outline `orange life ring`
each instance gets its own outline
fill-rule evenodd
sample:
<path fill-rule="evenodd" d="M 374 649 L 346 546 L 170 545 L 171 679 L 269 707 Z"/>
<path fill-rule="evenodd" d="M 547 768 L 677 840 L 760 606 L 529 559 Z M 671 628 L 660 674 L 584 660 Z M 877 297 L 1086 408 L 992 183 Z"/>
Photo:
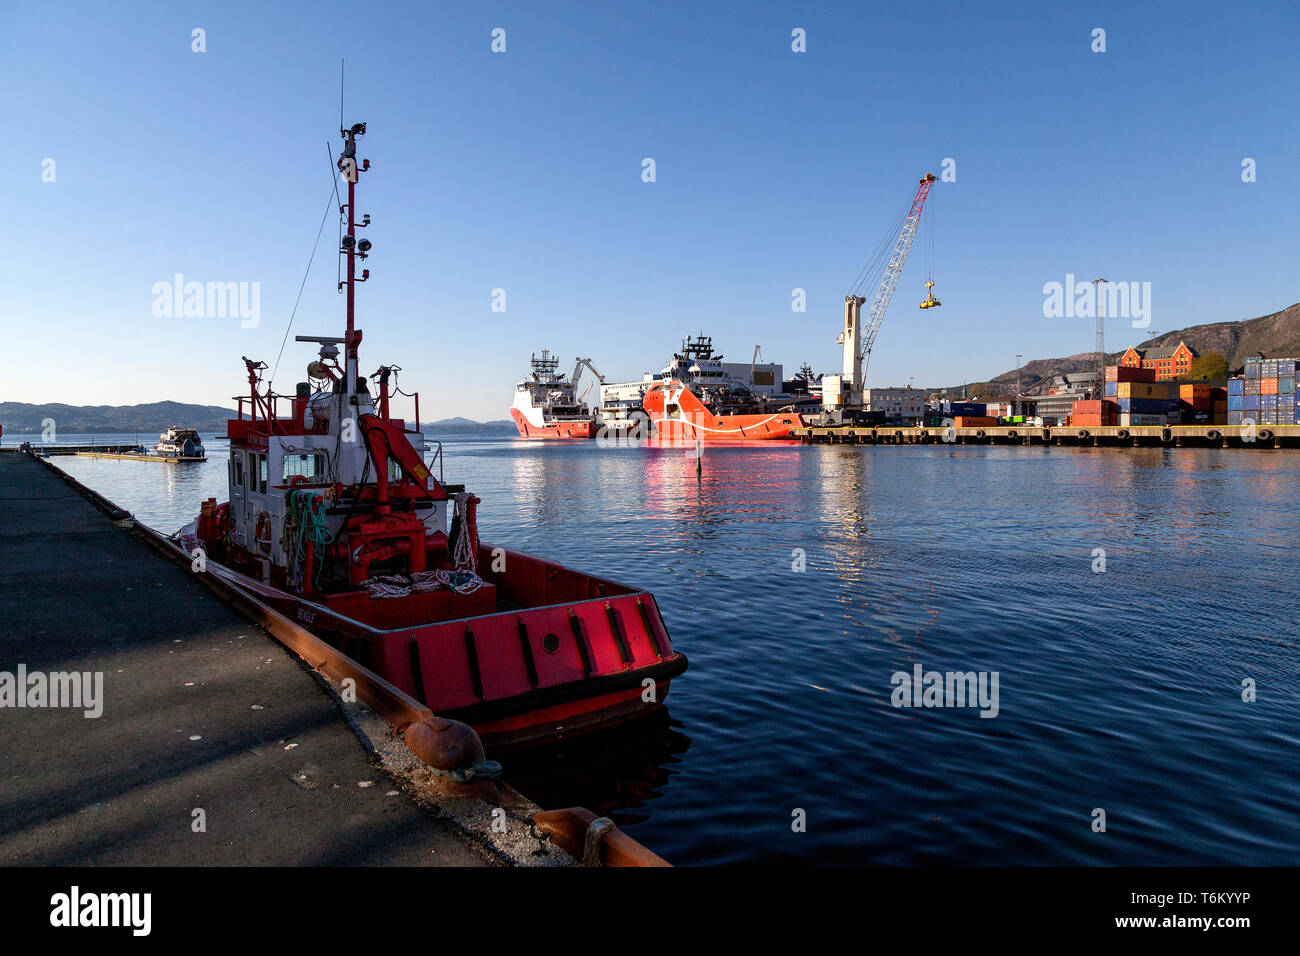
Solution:
<path fill-rule="evenodd" d="M 271 547 L 271 520 L 269 514 L 263 510 L 258 516 L 256 521 L 254 539 L 263 552 L 269 552 Z"/>

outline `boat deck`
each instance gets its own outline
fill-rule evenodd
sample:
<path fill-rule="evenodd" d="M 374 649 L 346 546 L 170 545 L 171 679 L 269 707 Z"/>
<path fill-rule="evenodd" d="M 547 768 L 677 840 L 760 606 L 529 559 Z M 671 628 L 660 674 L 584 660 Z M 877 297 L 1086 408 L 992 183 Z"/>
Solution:
<path fill-rule="evenodd" d="M 88 719 L 81 708 L 6 708 L 0 719 L 0 865 L 163 865 L 482 865 L 482 857 L 441 823 L 392 786 L 349 727 L 331 695 L 286 651 L 177 566 L 159 556 L 34 459 L 6 451 L 0 461 L 0 671 L 98 672 L 103 674 L 103 716 Z M 193 832 L 194 809 L 204 810 L 207 832 Z"/>

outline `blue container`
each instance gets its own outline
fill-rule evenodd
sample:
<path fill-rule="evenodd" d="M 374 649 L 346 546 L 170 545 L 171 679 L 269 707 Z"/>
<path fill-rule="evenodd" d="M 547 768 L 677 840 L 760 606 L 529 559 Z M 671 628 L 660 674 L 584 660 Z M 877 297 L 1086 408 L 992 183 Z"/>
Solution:
<path fill-rule="evenodd" d="M 1229 410 L 1227 418 L 1227 424 L 1232 425 L 1240 425 L 1243 417 L 1243 412 L 1237 411 Z"/>
<path fill-rule="evenodd" d="M 1296 370 L 1296 364 L 1294 359 L 1281 359 L 1277 361 L 1278 377 L 1290 377 L 1294 375 Z"/>
<path fill-rule="evenodd" d="M 1286 376 L 1279 374 L 1277 392 L 1279 395 L 1284 394 L 1293 394 L 1295 390 L 1295 385 L 1294 372 Z"/>
<path fill-rule="evenodd" d="M 1107 381 L 1104 386 L 1104 397 L 1109 398 L 1113 398 L 1117 397 L 1117 390 L 1118 382 L 1111 382 Z"/>
<path fill-rule="evenodd" d="M 1244 377 L 1248 379 L 1257 379 L 1261 378 L 1261 367 L 1260 360 L 1256 358 L 1255 360 L 1247 359 L 1244 364 Z"/>
<path fill-rule="evenodd" d="M 1300 425 L 1300 407 L 1297 407 L 1294 413 L 1294 417 L 1293 424 L 1297 424 Z"/>
<path fill-rule="evenodd" d="M 1117 400 L 1120 412 L 1127 412 L 1133 414 L 1167 414 L 1171 409 L 1171 401 L 1173 411 L 1178 411 L 1178 400 L 1161 399 L 1121 398 Z"/>
<path fill-rule="evenodd" d="M 1262 396 L 1258 395 L 1247 395 L 1243 396 L 1244 404 L 1243 408 L 1247 411 L 1258 411 L 1261 406 L 1260 401 Z"/>
<path fill-rule="evenodd" d="M 1230 394 L 1227 399 L 1227 408 L 1229 412 L 1234 411 L 1241 411 L 1244 407 L 1245 395 L 1234 395 Z"/>
<path fill-rule="evenodd" d="M 1261 408 L 1264 410 L 1276 410 L 1278 407 L 1278 395 L 1261 395 Z"/>
<path fill-rule="evenodd" d="M 1227 392 L 1228 396 L 1240 395 L 1244 395 L 1244 379 L 1238 378 L 1228 379 L 1227 388 Z"/>

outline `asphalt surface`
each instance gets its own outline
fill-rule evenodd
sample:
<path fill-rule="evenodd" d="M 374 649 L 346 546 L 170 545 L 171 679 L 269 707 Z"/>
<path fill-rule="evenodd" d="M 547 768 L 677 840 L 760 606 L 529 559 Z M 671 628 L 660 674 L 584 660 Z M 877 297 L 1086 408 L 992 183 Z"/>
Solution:
<path fill-rule="evenodd" d="M 293 656 L 209 592 L 189 572 L 160 556 L 89 503 L 40 463 L 18 454 L 0 453 L 0 672 L 98 672 L 103 674 L 103 713 L 88 719 L 83 709 L 0 706 L 0 865 L 483 865 L 474 849 L 395 787 L 347 724 L 334 699 Z"/>

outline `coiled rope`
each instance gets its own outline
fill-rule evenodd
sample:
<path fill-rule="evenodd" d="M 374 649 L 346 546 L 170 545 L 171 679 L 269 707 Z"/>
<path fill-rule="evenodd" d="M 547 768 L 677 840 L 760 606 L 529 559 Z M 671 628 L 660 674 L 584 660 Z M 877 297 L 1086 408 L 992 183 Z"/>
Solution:
<path fill-rule="evenodd" d="M 454 525 L 459 528 L 453 554 L 455 570 L 435 569 L 404 575 L 381 575 L 372 577 L 361 583 L 374 599 L 388 599 L 447 588 L 464 595 L 471 594 L 480 589 L 484 583 L 477 573 L 477 557 L 473 541 L 468 531 L 468 507 L 470 492 L 461 492 L 453 495 L 454 507 Z"/>
<path fill-rule="evenodd" d="M 319 587 L 320 576 L 325 562 L 319 559 L 319 550 L 334 541 L 334 535 L 327 525 L 320 495 L 310 491 L 290 491 L 286 502 L 288 506 L 284 524 L 285 549 L 290 561 L 292 570 L 291 581 L 300 592 L 303 584 L 302 575 L 308 546 L 315 558 L 315 585 Z"/>

